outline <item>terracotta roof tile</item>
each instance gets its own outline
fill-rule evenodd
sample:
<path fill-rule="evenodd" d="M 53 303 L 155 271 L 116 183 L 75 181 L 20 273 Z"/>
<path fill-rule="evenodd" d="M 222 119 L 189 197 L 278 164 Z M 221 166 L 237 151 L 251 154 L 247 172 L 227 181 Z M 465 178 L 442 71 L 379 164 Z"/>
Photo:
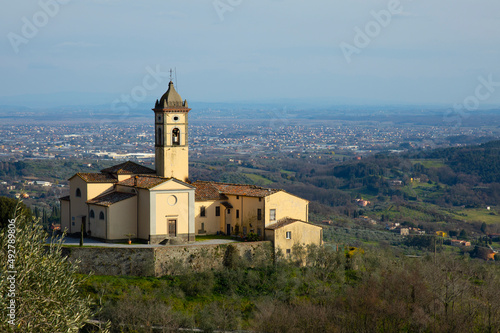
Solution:
<path fill-rule="evenodd" d="M 255 197 L 265 197 L 269 195 L 273 194 L 282 190 L 277 189 L 265 188 L 254 185 L 236 184 L 230 184 L 214 182 L 197 181 L 192 184 L 196 187 L 196 200 L 218 200 L 221 194 L 226 195 L 237 195 Z"/>
<path fill-rule="evenodd" d="M 285 226 L 296 222 L 306 223 L 307 224 L 315 227 L 322 228 L 322 227 L 311 223 L 296 219 L 288 218 L 290 217 L 286 217 L 282 219 L 273 224 L 271 224 L 265 227 L 265 229 L 267 229 L 274 230 Z"/>
<path fill-rule="evenodd" d="M 71 177 L 70 179 L 76 176 L 78 176 L 88 183 L 113 183 L 117 182 L 117 179 L 112 176 L 108 174 L 96 173 L 78 173 Z"/>
<path fill-rule="evenodd" d="M 113 204 L 127 199 L 136 196 L 136 194 L 132 193 L 114 192 L 110 192 L 112 193 L 105 194 L 97 197 L 93 199 L 87 201 L 87 204 L 92 204 L 109 207 Z"/>
<path fill-rule="evenodd" d="M 171 179 L 172 178 L 165 178 L 157 176 L 146 176 L 141 176 L 131 177 L 129 178 L 124 180 L 117 183 L 119 185 L 129 186 L 141 188 L 146 189 L 150 189 Z"/>
<path fill-rule="evenodd" d="M 131 161 L 127 161 L 127 162 L 117 165 L 101 170 L 102 173 L 117 174 L 154 174 L 157 172 L 156 171 L 147 167 L 143 166 Z"/>
<path fill-rule="evenodd" d="M 219 191 L 212 183 L 208 182 L 194 182 L 192 185 L 196 187 L 195 194 L 195 200 L 199 201 L 212 200 L 216 200 L 221 199 L 221 195 Z"/>

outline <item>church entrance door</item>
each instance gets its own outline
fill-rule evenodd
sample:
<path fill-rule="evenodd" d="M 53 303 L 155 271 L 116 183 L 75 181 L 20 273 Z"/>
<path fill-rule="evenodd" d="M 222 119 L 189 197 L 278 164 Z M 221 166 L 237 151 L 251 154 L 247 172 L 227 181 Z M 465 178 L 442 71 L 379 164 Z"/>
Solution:
<path fill-rule="evenodd" d="M 177 224 L 177 220 L 175 219 L 169 219 L 168 222 L 168 233 L 169 237 L 176 237 L 177 235 L 177 230 L 176 226 Z"/>

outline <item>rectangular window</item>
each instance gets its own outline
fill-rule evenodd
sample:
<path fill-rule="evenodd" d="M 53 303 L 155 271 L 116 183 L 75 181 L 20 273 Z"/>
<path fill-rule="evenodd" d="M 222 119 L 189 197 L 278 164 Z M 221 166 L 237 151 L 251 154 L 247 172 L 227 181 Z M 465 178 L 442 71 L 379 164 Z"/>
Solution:
<path fill-rule="evenodd" d="M 236 213 L 236 218 L 239 218 L 239 211 L 237 208 Z"/>
<path fill-rule="evenodd" d="M 206 210 L 205 206 L 201 206 L 203 207 L 200 207 L 200 215 L 201 217 L 205 217 L 206 215 Z"/>
<path fill-rule="evenodd" d="M 270 209 L 270 221 L 276 221 L 276 209 Z"/>
<path fill-rule="evenodd" d="M 262 233 L 261 228 L 257 228 L 257 235 L 260 237 Z"/>
<path fill-rule="evenodd" d="M 263 201 L 262 200 L 261 196 L 260 198 L 259 196 L 259 202 Z"/>
<path fill-rule="evenodd" d="M 243 227 L 243 235 L 246 235 L 247 233 L 247 227 Z"/>
<path fill-rule="evenodd" d="M 291 251 L 290 249 L 286 249 L 286 254 L 289 255 L 290 255 Z"/>
<path fill-rule="evenodd" d="M 258 208 L 260 209 L 257 209 L 257 220 L 261 220 L 262 218 L 262 209 Z"/>
<path fill-rule="evenodd" d="M 228 207 L 227 212 L 227 214 L 230 214 L 231 211 Z"/>
<path fill-rule="evenodd" d="M 215 209 L 215 216 L 220 216 L 220 206 L 216 206 Z"/>
<path fill-rule="evenodd" d="M 291 239 L 291 231 L 287 231 L 286 234 L 286 239 Z"/>
<path fill-rule="evenodd" d="M 236 196 L 236 199 L 239 199 L 239 196 Z"/>

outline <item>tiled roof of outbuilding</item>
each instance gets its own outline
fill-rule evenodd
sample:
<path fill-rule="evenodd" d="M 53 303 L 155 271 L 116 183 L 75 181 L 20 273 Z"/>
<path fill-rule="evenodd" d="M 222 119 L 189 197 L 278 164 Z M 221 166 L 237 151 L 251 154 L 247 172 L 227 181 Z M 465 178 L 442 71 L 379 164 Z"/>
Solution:
<path fill-rule="evenodd" d="M 322 227 L 311 223 L 296 219 L 288 218 L 290 217 L 286 217 L 280 220 L 275 223 L 269 225 L 264 228 L 267 229 L 274 230 L 285 226 L 296 222 L 305 223 L 311 226 L 315 227 L 322 228 Z"/>

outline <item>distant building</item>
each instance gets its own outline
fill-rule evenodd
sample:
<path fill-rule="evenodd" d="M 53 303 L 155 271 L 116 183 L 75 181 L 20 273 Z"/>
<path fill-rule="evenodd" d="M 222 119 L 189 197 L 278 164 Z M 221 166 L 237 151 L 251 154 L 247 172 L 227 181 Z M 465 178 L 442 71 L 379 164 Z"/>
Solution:
<path fill-rule="evenodd" d="M 442 231 L 436 231 L 435 234 L 440 237 L 445 237 L 447 236 L 446 232 Z"/>
<path fill-rule="evenodd" d="M 361 199 L 357 199 L 355 200 L 358 205 L 358 206 L 363 207 L 365 207 L 371 203 L 372 202 L 365 200 Z"/>
<path fill-rule="evenodd" d="M 464 246 L 468 247 L 472 245 L 471 244 L 469 241 L 461 240 L 452 239 L 451 241 L 451 245 L 454 246 Z"/>
<path fill-rule="evenodd" d="M 36 180 L 38 181 L 34 181 L 34 185 L 42 186 L 44 187 L 48 187 L 52 186 L 52 183 L 47 181 L 40 181 Z"/>

